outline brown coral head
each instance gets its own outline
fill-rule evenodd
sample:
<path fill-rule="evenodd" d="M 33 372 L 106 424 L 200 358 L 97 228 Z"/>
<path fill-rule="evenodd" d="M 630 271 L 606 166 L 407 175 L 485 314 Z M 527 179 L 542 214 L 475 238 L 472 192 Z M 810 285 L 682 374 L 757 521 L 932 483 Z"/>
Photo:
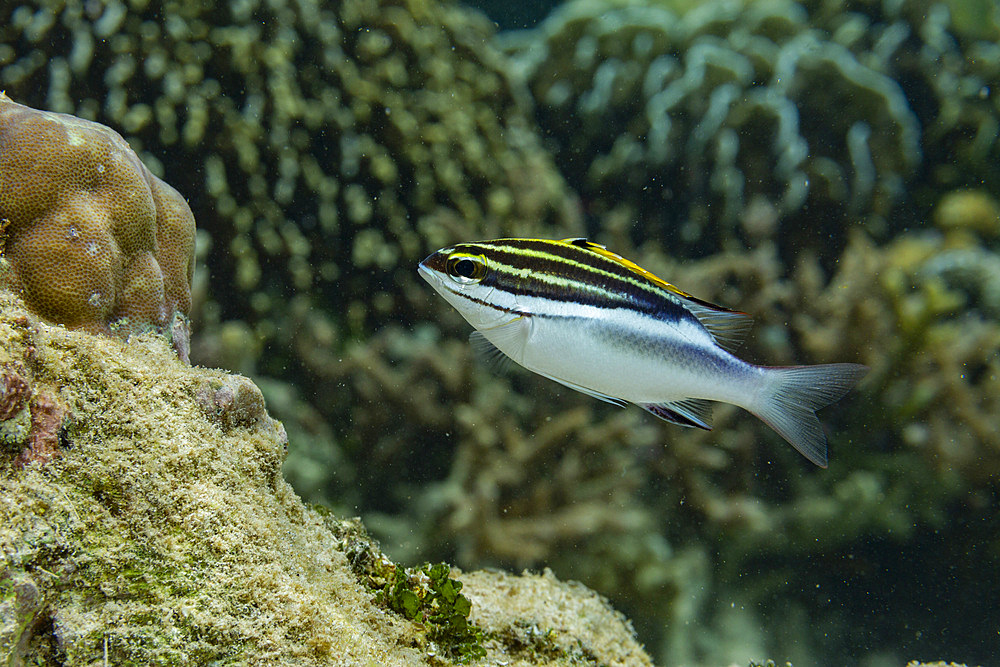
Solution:
<path fill-rule="evenodd" d="M 10 420 L 22 410 L 30 396 L 31 392 L 28 382 L 15 370 L 9 366 L 0 370 L 0 421 Z"/>
<path fill-rule="evenodd" d="M 195 225 L 191 210 L 178 192 L 149 172 L 121 136 L 105 126 L 68 115 L 41 111 L 17 104 L 0 92 L 0 214 L 4 257 L 11 267 L 11 287 L 21 295 L 32 310 L 50 321 L 94 332 L 111 333 L 111 325 L 122 320 L 163 329 L 168 326 L 175 312 L 187 313 L 190 307 L 190 284 L 193 273 Z"/>

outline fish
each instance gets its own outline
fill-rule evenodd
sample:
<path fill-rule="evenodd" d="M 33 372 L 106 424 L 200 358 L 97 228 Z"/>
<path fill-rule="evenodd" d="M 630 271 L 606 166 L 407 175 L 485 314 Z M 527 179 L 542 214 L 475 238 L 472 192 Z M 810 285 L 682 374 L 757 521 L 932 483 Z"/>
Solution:
<path fill-rule="evenodd" d="M 710 303 L 685 292 L 602 245 L 580 238 L 557 240 L 513 238 L 458 244 L 436 251 L 419 263 L 418 272 L 474 329 L 469 339 L 478 353 L 496 361 L 505 359 L 572 389 L 617 406 L 634 404 L 664 421 L 711 431 L 712 402 L 731 403 L 759 417 L 812 463 L 827 468 L 827 438 L 815 412 L 843 397 L 861 380 L 869 368 L 853 363 L 788 366 L 761 366 L 743 360 L 735 354 L 753 322 L 749 314 Z"/>

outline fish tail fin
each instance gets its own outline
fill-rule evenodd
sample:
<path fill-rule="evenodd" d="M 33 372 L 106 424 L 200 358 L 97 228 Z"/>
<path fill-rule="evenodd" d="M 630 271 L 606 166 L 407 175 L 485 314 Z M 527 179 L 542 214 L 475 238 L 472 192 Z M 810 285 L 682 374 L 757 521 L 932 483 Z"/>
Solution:
<path fill-rule="evenodd" d="M 749 410 L 767 424 L 814 464 L 827 468 L 827 448 L 826 437 L 815 411 L 836 401 L 853 388 L 869 369 L 861 364 L 839 363 L 819 365 L 782 367 L 768 367 L 766 376 L 769 389 L 764 391 L 759 402 Z"/>

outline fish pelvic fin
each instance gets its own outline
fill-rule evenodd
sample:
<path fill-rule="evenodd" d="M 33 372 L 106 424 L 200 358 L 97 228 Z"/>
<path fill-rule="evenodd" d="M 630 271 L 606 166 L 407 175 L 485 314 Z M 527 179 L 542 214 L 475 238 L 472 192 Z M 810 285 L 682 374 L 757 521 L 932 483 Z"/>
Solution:
<path fill-rule="evenodd" d="M 816 416 L 815 411 L 836 401 L 853 388 L 868 371 L 868 367 L 857 364 L 842 363 L 809 366 L 767 367 L 770 391 L 765 393 L 757 405 L 747 408 L 767 424 L 814 464 L 827 468 L 827 441 L 822 426 Z"/>

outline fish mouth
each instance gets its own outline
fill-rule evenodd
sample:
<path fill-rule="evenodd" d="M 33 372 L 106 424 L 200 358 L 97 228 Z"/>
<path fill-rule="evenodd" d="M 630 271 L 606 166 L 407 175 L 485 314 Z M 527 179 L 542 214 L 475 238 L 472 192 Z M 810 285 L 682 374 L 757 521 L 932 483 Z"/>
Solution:
<path fill-rule="evenodd" d="M 434 273 L 433 269 L 429 268 L 426 263 L 427 261 L 426 259 L 419 263 L 417 269 L 420 276 L 426 281 L 431 284 L 434 279 Z"/>

